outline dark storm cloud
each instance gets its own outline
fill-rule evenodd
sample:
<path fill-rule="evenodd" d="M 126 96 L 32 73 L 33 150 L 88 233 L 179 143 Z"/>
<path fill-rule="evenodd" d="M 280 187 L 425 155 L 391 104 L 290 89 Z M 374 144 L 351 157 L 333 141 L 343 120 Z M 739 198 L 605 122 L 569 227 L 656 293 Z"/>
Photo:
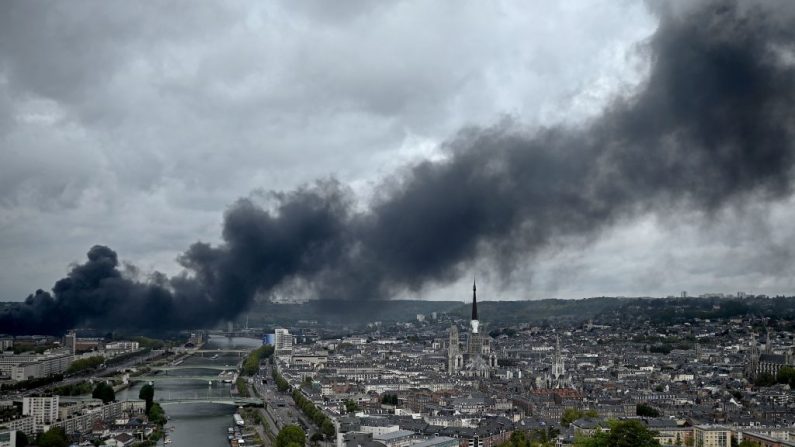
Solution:
<path fill-rule="evenodd" d="M 358 214 L 349 209 L 332 227 L 338 228 L 316 244 L 336 247 L 330 260 L 326 250 L 301 252 L 302 262 L 283 276 L 306 279 L 320 297 L 379 299 L 407 289 L 418 290 L 429 283 L 451 281 L 479 255 L 489 256 L 510 271 L 516 258 L 530 256 L 563 238 L 591 236 L 617 221 L 647 212 L 666 213 L 690 207 L 710 213 L 727 206 L 742 206 L 748 201 L 765 201 L 790 196 L 795 152 L 792 145 L 795 99 L 795 68 L 776 54 L 781 49 L 792 51 L 795 39 L 785 17 L 790 11 L 712 1 L 686 13 L 662 12 L 660 28 L 647 46 L 652 64 L 650 77 L 636 97 L 616 101 L 603 116 L 581 129 L 555 128 L 529 134 L 510 123 L 488 129 L 465 130 L 448 144 L 449 158 L 444 161 L 419 163 L 388 185 L 366 213 Z M 300 200 L 322 201 L 320 193 L 294 197 L 279 206 L 301 206 Z M 269 263 L 266 251 L 263 258 L 247 267 L 252 276 Z M 283 217 L 285 229 L 294 226 L 291 217 L 266 214 L 267 218 Z M 227 237 L 246 228 L 228 226 Z"/>
<path fill-rule="evenodd" d="M 366 210 L 358 208 L 352 193 L 336 181 L 324 181 L 287 193 L 271 193 L 265 201 L 241 200 L 227 211 L 221 245 L 195 244 L 179 259 L 186 272 L 174 278 L 147 282 L 132 281 L 119 272 L 115 253 L 100 246 L 91 250 L 88 262 L 74 268 L 68 277 L 56 284 L 52 296 L 39 294 L 0 317 L 0 323 L 12 332 L 58 331 L 85 322 L 100 327 L 117 327 L 119 315 L 125 315 L 127 327 L 150 328 L 204 326 L 231 318 L 248 307 L 254 297 L 295 289 L 318 297 L 356 300 L 379 299 L 455 280 L 480 256 L 490 259 L 509 273 L 519 259 L 532 258 L 543 249 L 573 240 L 589 240 L 617 223 L 643 215 L 698 210 L 707 215 L 728 208 L 741 209 L 747 204 L 791 197 L 794 158 L 795 82 L 793 12 L 783 4 L 712 1 L 676 10 L 659 8 L 660 25 L 647 46 L 651 74 L 634 96 L 615 100 L 601 116 L 577 128 L 559 127 L 530 131 L 513 122 L 462 131 L 445 145 L 445 159 L 412 164 L 384 183 Z M 64 323 L 50 324 L 55 309 L 64 315 Z M 162 315 L 177 315 L 167 323 Z"/>
<path fill-rule="evenodd" d="M 53 287 L 52 294 L 39 290 L 20 304 L 10 308 L 0 316 L 0 326 L 4 332 L 13 334 L 26 333 L 60 334 L 71 328 L 87 322 L 96 327 L 113 329 L 146 328 L 156 330 L 167 330 L 171 321 L 180 321 L 182 311 L 176 313 L 174 296 L 159 284 L 138 282 L 122 277 L 117 256 L 113 250 L 103 246 L 94 246 L 88 251 L 86 263 L 73 267 L 66 278 L 59 280 Z"/>

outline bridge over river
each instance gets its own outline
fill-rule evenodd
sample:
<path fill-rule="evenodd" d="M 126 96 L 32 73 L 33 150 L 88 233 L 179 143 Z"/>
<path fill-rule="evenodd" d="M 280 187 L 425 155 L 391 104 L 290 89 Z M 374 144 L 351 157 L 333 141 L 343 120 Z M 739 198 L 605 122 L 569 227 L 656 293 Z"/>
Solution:
<path fill-rule="evenodd" d="M 240 364 L 230 365 L 211 365 L 203 364 L 199 365 L 181 364 L 182 365 L 164 366 L 152 367 L 151 370 L 154 371 L 163 371 L 167 372 L 169 371 L 192 370 L 204 370 L 227 371 L 235 371 L 239 368 Z"/>
<path fill-rule="evenodd" d="M 203 403 L 207 403 L 231 405 L 241 406 L 256 405 L 263 405 L 263 399 L 252 397 L 214 396 L 200 397 L 160 397 L 156 396 L 154 401 L 162 405 L 188 404 Z M 87 396 L 65 396 L 60 399 L 66 402 L 79 402 L 96 401 L 97 399 Z"/>
<path fill-rule="evenodd" d="M 250 353 L 254 349 L 230 349 L 221 348 L 217 349 L 197 349 L 190 352 L 197 354 L 201 356 L 205 356 L 207 354 L 222 354 L 231 353 L 236 354 L 241 357 Z"/>
<path fill-rule="evenodd" d="M 134 377 L 130 377 L 130 381 L 156 382 L 171 381 L 200 381 L 211 382 L 221 381 L 227 379 L 232 379 L 233 376 L 205 375 L 171 375 L 159 374 L 157 375 L 147 375 Z"/>
<path fill-rule="evenodd" d="M 182 398 L 164 399 L 155 399 L 155 401 L 161 405 L 188 404 L 201 403 L 223 404 L 240 406 L 257 405 L 262 405 L 264 400 L 257 398 L 233 397 L 199 397 L 195 398 L 187 397 Z"/>

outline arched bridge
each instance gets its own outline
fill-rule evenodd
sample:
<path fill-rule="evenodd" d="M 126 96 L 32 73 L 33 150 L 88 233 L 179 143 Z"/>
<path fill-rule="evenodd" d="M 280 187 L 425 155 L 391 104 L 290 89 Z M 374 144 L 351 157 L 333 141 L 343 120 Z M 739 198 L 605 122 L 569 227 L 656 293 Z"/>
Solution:
<path fill-rule="evenodd" d="M 226 349 L 222 348 L 216 349 L 206 349 L 202 348 L 204 349 L 199 349 L 192 351 L 193 353 L 204 354 L 217 354 L 232 353 L 240 355 L 242 354 L 246 354 L 250 353 L 253 349 Z"/>
<path fill-rule="evenodd" d="M 151 375 L 132 377 L 129 380 L 134 381 L 155 382 L 181 380 L 186 381 L 196 381 L 215 382 L 232 378 L 232 376 L 204 375 L 164 375 Z"/>
<path fill-rule="evenodd" d="M 190 365 L 180 364 L 182 365 L 170 366 L 162 366 L 150 368 L 154 371 L 168 371 L 191 370 L 204 370 L 227 371 L 235 371 L 238 369 L 238 365 Z"/>
<path fill-rule="evenodd" d="M 244 398 L 240 397 L 236 398 L 230 397 L 211 397 L 193 398 L 187 397 L 185 398 L 161 399 L 162 400 L 155 399 L 155 401 L 161 405 L 186 404 L 205 403 L 220 404 L 241 406 L 248 405 L 262 405 L 263 403 L 262 399 L 256 398 Z"/>

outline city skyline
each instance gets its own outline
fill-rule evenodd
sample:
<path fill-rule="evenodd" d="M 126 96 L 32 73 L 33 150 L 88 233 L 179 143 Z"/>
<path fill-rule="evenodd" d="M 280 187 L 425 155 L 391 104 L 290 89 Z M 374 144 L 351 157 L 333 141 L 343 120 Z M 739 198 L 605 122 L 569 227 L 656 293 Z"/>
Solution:
<path fill-rule="evenodd" d="M 228 0 L 2 0 L 0 4 L 0 447 L 116 446 L 121 447 L 795 447 L 795 79 L 795 0 L 385 0 Z"/>

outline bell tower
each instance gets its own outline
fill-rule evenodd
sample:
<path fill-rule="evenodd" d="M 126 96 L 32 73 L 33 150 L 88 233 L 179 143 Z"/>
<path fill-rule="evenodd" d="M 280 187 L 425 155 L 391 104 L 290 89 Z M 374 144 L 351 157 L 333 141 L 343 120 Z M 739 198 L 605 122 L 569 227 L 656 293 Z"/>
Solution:
<path fill-rule="evenodd" d="M 472 309 L 470 327 L 471 325 L 471 333 L 476 334 L 479 332 L 479 324 L 477 307 L 476 288 L 476 283 L 473 279 L 473 294 Z"/>

